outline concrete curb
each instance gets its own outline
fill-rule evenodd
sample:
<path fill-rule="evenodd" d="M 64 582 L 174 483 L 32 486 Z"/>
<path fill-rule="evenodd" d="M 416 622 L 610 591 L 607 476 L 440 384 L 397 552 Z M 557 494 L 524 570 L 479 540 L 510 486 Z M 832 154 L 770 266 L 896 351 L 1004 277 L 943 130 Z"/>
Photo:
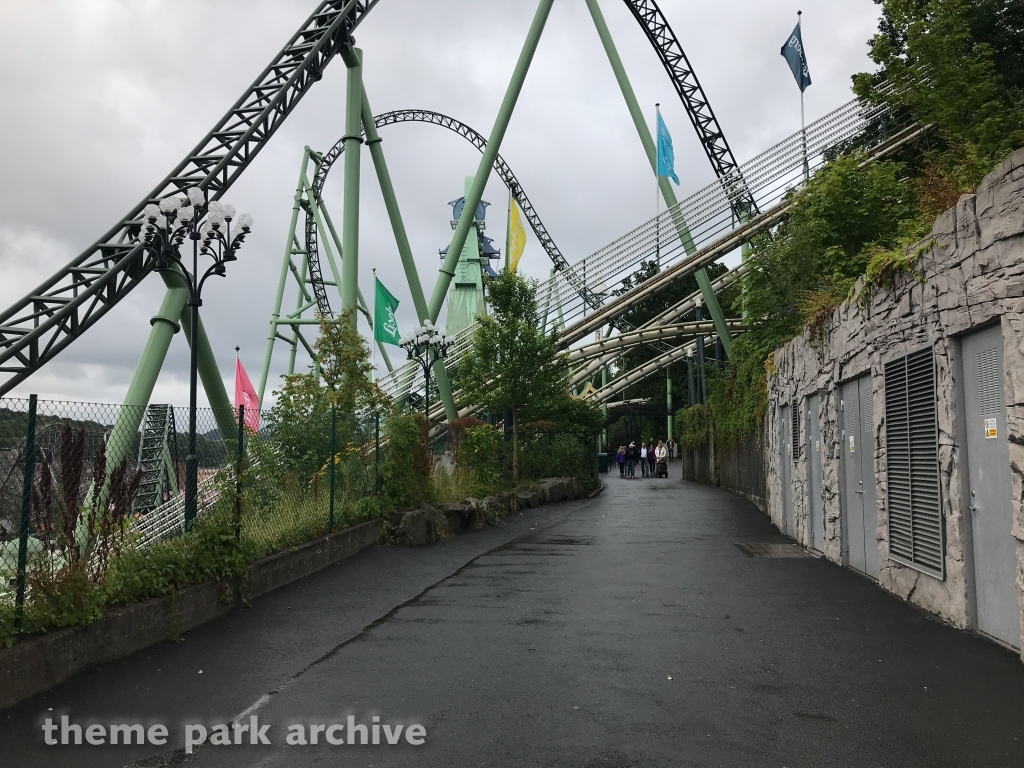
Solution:
<path fill-rule="evenodd" d="M 0 648 L 0 709 L 6 708 L 66 681 L 82 669 L 115 660 L 195 628 L 237 609 L 242 602 L 238 583 L 212 581 L 189 587 L 170 595 L 110 611 L 99 620 L 87 626 L 53 632 L 23 641 L 10 648 Z M 311 575 L 378 542 L 382 521 L 374 520 L 318 539 L 260 560 L 250 566 L 245 598 L 252 599 Z"/>

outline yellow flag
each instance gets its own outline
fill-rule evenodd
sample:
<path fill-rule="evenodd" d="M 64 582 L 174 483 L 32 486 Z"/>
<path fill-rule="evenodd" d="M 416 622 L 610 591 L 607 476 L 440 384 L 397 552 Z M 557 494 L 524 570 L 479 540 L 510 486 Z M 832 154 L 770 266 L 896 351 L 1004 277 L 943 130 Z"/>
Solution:
<path fill-rule="evenodd" d="M 512 200 L 510 214 L 508 250 L 510 269 L 515 271 L 525 249 L 526 241 L 526 232 L 522 222 L 521 213 L 517 204 Z"/>

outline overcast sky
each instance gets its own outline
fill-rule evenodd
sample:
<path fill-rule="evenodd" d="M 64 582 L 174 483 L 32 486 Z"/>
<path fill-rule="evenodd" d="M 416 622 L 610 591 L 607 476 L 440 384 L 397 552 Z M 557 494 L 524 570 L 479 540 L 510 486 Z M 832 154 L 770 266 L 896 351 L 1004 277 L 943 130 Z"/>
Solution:
<path fill-rule="evenodd" d="M 159 182 L 230 107 L 310 13 L 317 0 L 0 0 L 0 304 L 6 306 L 24 295 L 98 238 Z M 652 175 L 583 0 L 557 0 L 501 150 L 567 259 L 580 259 L 655 215 Z M 779 50 L 803 9 L 805 47 L 814 84 L 805 93 L 808 123 L 850 99 L 850 74 L 870 68 L 866 43 L 877 23 L 877 6 L 870 0 L 664 0 L 659 4 L 677 33 L 740 163 L 800 128 L 799 92 Z M 366 86 L 374 112 L 425 107 L 451 115 L 488 135 L 537 3 L 532 0 L 382 0 L 356 32 L 364 53 Z M 253 381 L 258 382 L 303 146 L 327 151 L 343 134 L 345 65 L 337 58 L 224 199 L 255 218 L 253 233 L 225 279 L 211 279 L 204 294 L 203 316 L 230 393 L 236 344 Z M 463 139 L 436 126 L 408 124 L 383 128 L 384 146 L 427 296 L 440 266 L 437 251 L 451 240 L 449 200 L 462 195 L 464 177 L 475 172 L 480 154 Z M 163 293 L 161 279 L 152 276 L 79 340 L 12 393 L 49 398 L 121 402 Z M 681 198 L 713 180 L 713 174 L 668 77 L 624 2 L 601 2 L 640 101 L 652 114 L 658 101 L 674 139 Z M 404 332 L 416 321 L 370 160 L 365 155 L 362 194 L 360 281 L 364 296 L 372 297 L 372 268 L 402 303 L 397 316 Z M 187 346 L 177 335 L 154 394 L 154 402 L 187 403 Z M 497 244 L 504 239 L 506 190 L 492 173 L 484 198 L 492 201 L 487 227 Z M 531 234 L 522 268 L 531 276 L 546 277 L 551 265 Z M 329 179 L 324 199 L 341 223 L 341 169 Z M 285 349 L 275 351 L 271 382 L 285 369 Z"/>

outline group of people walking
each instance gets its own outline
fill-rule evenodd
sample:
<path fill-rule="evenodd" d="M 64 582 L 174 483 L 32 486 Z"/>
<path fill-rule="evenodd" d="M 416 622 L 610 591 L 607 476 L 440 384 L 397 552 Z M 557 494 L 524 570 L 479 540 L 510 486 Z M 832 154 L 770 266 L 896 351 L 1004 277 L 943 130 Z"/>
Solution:
<path fill-rule="evenodd" d="M 655 477 L 661 474 L 667 477 L 667 460 L 674 451 L 674 442 L 670 440 L 666 443 L 659 440 L 656 445 L 652 437 L 649 442 L 638 445 L 634 442 L 630 442 L 629 446 L 620 446 L 616 454 L 615 459 L 620 471 L 620 477 L 635 479 L 637 465 L 640 466 L 642 477 Z"/>

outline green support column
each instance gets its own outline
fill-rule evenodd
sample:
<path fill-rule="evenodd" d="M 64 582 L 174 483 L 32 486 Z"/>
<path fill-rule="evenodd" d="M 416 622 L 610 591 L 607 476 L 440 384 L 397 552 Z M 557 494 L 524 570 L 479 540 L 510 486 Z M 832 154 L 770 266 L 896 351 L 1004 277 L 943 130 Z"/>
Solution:
<path fill-rule="evenodd" d="M 657 150 L 648 125 L 633 90 L 597 0 L 586 0 L 589 9 L 619 86 L 653 169 L 657 173 Z M 696 272 L 696 279 L 716 327 L 716 331 L 721 339 L 727 355 L 731 352 L 731 334 L 727 326 L 724 313 L 711 286 L 711 281 L 703 268 Z M 679 216 L 674 216 L 673 220 L 687 254 L 693 254 L 696 250 L 685 221 Z M 669 180 L 658 176 L 659 187 L 668 207 L 673 208 L 679 203 Z"/>
<path fill-rule="evenodd" d="M 667 381 L 667 389 L 666 393 L 667 399 L 667 436 L 666 440 L 671 440 L 673 436 L 673 397 L 672 384 L 671 365 L 666 368 Z"/>
<path fill-rule="evenodd" d="M 374 120 L 372 110 L 364 87 L 362 97 L 362 121 L 368 147 L 388 214 L 418 319 L 421 323 L 429 317 L 429 312 L 406 230 Z M 432 368 L 447 418 L 451 421 L 459 417 L 447 374 L 442 362 L 437 360 Z"/>
<path fill-rule="evenodd" d="M 271 318 L 270 329 L 258 393 L 259 401 L 263 402 L 274 346 L 277 338 L 278 326 L 284 295 L 295 239 L 295 231 L 300 210 L 310 153 L 310 148 L 305 146 L 299 180 L 293 200 L 293 207 L 284 256 L 274 308 Z"/>
<path fill-rule="evenodd" d="M 348 69 L 346 104 L 346 121 L 344 141 L 345 150 L 344 165 L 344 201 L 342 231 L 342 282 L 341 286 L 342 300 L 342 314 L 357 309 L 358 284 L 360 185 L 360 166 L 362 138 L 362 50 L 353 47 L 342 54 Z M 351 322 L 356 323 L 354 312 Z"/>
<path fill-rule="evenodd" d="M 481 200 L 488 177 L 499 150 L 554 0 L 541 0 L 538 7 L 506 93 L 474 177 L 474 182 L 466 201 L 428 306 L 431 321 L 436 322 L 454 275 L 454 269 L 461 255 L 475 218 L 475 212 Z"/>
<path fill-rule="evenodd" d="M 310 201 L 310 206 L 314 213 L 316 224 L 322 236 L 321 241 L 335 279 L 335 285 L 340 289 L 342 284 L 336 263 L 327 238 L 323 236 L 325 223 L 335 246 L 339 251 L 339 258 L 343 261 L 342 247 L 328 210 L 320 198 L 316 196 L 312 187 L 307 186 L 307 197 Z M 357 306 L 363 313 L 372 330 L 373 324 L 372 315 L 369 307 L 357 283 Z M 384 344 L 378 341 L 377 346 L 389 371 L 393 371 L 393 366 L 388 353 Z"/>
<path fill-rule="evenodd" d="M 108 447 L 107 460 L 108 474 L 126 458 L 129 447 L 134 444 L 134 437 L 140 426 L 173 337 L 179 330 L 179 319 L 185 310 L 188 291 L 183 282 L 176 274 L 162 271 L 161 275 L 167 288 L 161 307 L 151 320 L 151 331 L 107 443 Z"/>

